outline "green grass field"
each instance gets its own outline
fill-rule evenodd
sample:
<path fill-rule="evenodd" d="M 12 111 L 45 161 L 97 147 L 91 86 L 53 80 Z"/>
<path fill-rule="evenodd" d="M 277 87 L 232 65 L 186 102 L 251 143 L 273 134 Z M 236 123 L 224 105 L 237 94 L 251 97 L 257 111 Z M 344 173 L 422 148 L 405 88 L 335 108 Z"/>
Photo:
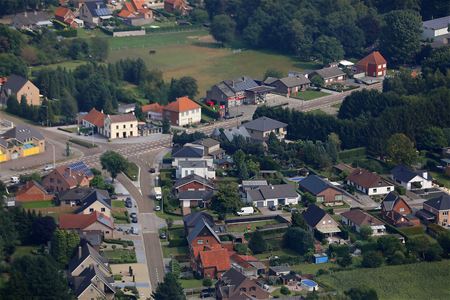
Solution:
<path fill-rule="evenodd" d="M 304 90 L 306 91 L 302 91 L 298 92 L 295 96 L 294 94 L 293 97 L 301 99 L 306 101 L 311 100 L 325 96 L 330 95 L 330 94 L 324 92 L 312 90 Z"/>
<path fill-rule="evenodd" d="M 251 222 L 242 224 L 230 225 L 227 226 L 229 232 L 250 232 L 254 231 L 259 227 L 263 227 L 267 225 L 272 225 L 280 223 L 276 220 L 264 220 L 266 221 Z"/>
<path fill-rule="evenodd" d="M 117 263 L 115 264 L 126 263 L 135 263 L 136 261 L 136 255 L 134 251 L 135 250 L 127 249 L 116 249 L 114 250 L 103 251 L 102 250 L 101 255 L 109 260 L 111 264 Z"/>
<path fill-rule="evenodd" d="M 373 269 L 356 269 L 349 271 L 343 271 L 328 275 L 318 276 L 317 281 L 337 290 L 342 292 L 353 287 L 369 287 L 376 290 L 380 300 L 385 299 L 389 300 L 406 299 L 450 299 L 450 289 L 448 289 L 448 283 L 450 279 L 450 260 L 438 262 L 427 262 L 414 264 L 393 266 L 385 266 Z"/>
<path fill-rule="evenodd" d="M 115 200 L 113 201 L 112 202 L 112 207 L 117 208 L 125 208 L 125 202 L 121 200 Z"/>
<path fill-rule="evenodd" d="M 165 258 L 169 258 L 173 256 L 180 255 L 187 255 L 189 252 L 189 250 L 187 246 L 175 247 L 168 247 L 167 245 L 163 245 L 162 247 L 163 255 Z"/>
<path fill-rule="evenodd" d="M 239 53 L 233 53 L 232 49 L 219 47 L 204 29 L 199 31 L 149 34 L 145 36 L 114 38 L 110 39 L 110 52 L 108 62 L 114 62 L 124 58 L 142 58 L 149 68 L 157 68 L 163 71 L 165 79 L 176 78 L 183 76 L 191 76 L 197 79 L 199 87 L 199 97 L 203 97 L 206 91 L 214 84 L 223 80 L 245 75 L 261 79 L 268 68 L 275 68 L 285 73 L 290 70 L 314 69 L 318 67 L 315 63 L 301 63 L 292 57 L 268 52 L 249 50 L 245 50 Z M 150 54 L 149 50 L 155 50 L 156 54 Z"/>
<path fill-rule="evenodd" d="M 38 208 L 45 208 L 54 206 L 53 202 L 51 200 L 49 201 L 36 201 L 32 202 L 22 203 L 22 207 L 27 209 Z"/>
<path fill-rule="evenodd" d="M 179 281 L 182 287 L 186 289 L 193 288 L 199 288 L 203 286 L 202 284 L 202 280 L 196 279 L 180 279 Z"/>

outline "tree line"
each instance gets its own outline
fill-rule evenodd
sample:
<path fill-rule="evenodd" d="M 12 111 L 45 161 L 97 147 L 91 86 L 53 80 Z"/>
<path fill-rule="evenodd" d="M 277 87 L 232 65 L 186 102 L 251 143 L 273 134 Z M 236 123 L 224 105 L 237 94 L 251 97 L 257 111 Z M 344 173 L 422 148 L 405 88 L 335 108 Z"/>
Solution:
<path fill-rule="evenodd" d="M 450 14 L 450 3 L 446 1 L 432 0 L 428 1 L 412 0 L 390 1 L 380 0 L 350 1 L 314 0 L 277 0 L 273 1 L 245 0 L 228 1 L 218 0 L 205 0 L 205 7 L 211 20 L 211 33 L 218 41 L 227 43 L 232 42 L 235 38 L 243 41 L 250 47 L 270 49 L 295 55 L 305 60 L 318 59 L 325 63 L 343 58 L 344 56 L 355 57 L 360 57 L 370 49 L 379 47 L 392 63 L 399 64 L 413 62 L 420 49 L 420 39 L 421 21 L 448 15 Z"/>

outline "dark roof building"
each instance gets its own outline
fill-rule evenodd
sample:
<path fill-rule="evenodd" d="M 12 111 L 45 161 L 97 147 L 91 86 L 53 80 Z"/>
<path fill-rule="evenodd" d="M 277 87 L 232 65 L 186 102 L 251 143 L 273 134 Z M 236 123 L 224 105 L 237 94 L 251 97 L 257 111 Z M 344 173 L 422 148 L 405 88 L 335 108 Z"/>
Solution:
<path fill-rule="evenodd" d="M 42 11 L 35 11 L 33 12 L 26 12 L 18 14 L 17 14 L 13 17 L 12 24 L 16 29 L 20 29 L 51 25 L 50 19 L 52 17 L 50 13 Z"/>
<path fill-rule="evenodd" d="M 189 146 L 184 146 L 180 148 L 173 149 L 172 153 L 172 157 L 175 158 L 202 158 L 204 154 L 204 151 L 200 148 L 193 147 Z"/>
<path fill-rule="evenodd" d="M 4 139 L 14 139 L 20 142 L 21 143 L 25 143 L 31 141 L 32 139 L 43 140 L 44 140 L 44 136 L 37 130 L 32 127 L 27 126 L 23 125 L 17 125 L 17 126 L 7 131 L 0 136 Z"/>
<path fill-rule="evenodd" d="M 190 183 L 195 182 L 196 182 L 204 186 L 214 189 L 214 187 L 213 183 L 209 180 L 196 174 L 191 174 L 187 176 L 179 179 L 175 181 L 174 186 L 175 189 L 178 189 Z"/>
<path fill-rule="evenodd" d="M 187 239 L 189 244 L 198 236 L 204 231 L 208 231 L 217 241 L 219 243 L 220 243 L 220 239 L 213 229 L 212 226 L 209 225 L 209 221 L 207 219 L 203 218 L 199 218 L 199 219 L 194 228 L 190 231 L 188 236 Z"/>
<path fill-rule="evenodd" d="M 307 209 L 302 213 L 305 221 L 309 226 L 314 227 L 321 221 L 326 214 L 324 210 L 313 204 L 310 204 Z"/>
<path fill-rule="evenodd" d="M 222 300 L 234 299 L 238 300 L 243 299 L 269 299 L 270 293 L 261 288 L 257 283 L 257 281 L 249 278 L 237 270 L 232 268 L 225 272 L 216 284 L 216 295 L 217 299 Z"/>
<path fill-rule="evenodd" d="M 309 176 L 300 181 L 299 184 L 300 188 L 301 188 L 309 192 L 314 195 L 316 195 L 329 188 L 335 188 L 330 182 L 316 175 L 309 175 Z"/>
<path fill-rule="evenodd" d="M 187 232 L 189 232 L 198 224 L 196 223 L 200 223 L 202 218 L 204 222 L 208 223 L 210 227 L 214 227 L 214 220 L 212 216 L 207 213 L 200 211 L 198 212 L 194 212 L 183 217 L 183 220 L 184 226 Z"/>
<path fill-rule="evenodd" d="M 261 117 L 259 118 L 243 124 L 244 127 L 248 130 L 253 130 L 265 132 L 270 131 L 281 128 L 287 127 L 287 124 L 267 117 Z"/>
<path fill-rule="evenodd" d="M 435 198 L 430 199 L 423 203 L 430 207 L 434 209 L 439 211 L 443 211 L 450 210 L 450 195 L 446 194 L 443 194 Z"/>

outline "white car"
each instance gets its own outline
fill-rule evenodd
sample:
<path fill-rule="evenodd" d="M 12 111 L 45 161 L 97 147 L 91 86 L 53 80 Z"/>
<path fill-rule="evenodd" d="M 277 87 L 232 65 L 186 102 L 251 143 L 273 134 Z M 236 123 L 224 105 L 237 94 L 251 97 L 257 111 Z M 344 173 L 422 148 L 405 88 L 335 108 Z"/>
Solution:
<path fill-rule="evenodd" d="M 154 210 L 156 211 L 160 211 L 161 210 L 160 206 L 155 206 Z"/>
<path fill-rule="evenodd" d="M 46 165 L 43 170 L 44 171 L 49 171 L 53 169 L 54 168 L 53 165 Z"/>

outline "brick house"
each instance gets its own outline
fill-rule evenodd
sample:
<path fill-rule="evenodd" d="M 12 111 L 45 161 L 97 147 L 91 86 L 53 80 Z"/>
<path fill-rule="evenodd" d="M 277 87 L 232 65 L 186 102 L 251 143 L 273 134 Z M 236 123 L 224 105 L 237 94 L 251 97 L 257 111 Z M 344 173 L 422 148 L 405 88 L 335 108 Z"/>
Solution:
<path fill-rule="evenodd" d="M 103 135 L 104 129 L 104 123 L 106 115 L 102 112 L 98 111 L 94 108 L 93 107 L 89 113 L 85 115 L 80 118 L 81 125 L 86 128 L 93 128 L 95 133 L 96 132 Z"/>
<path fill-rule="evenodd" d="M 187 97 L 181 97 L 176 99 L 176 101 L 170 103 L 163 108 L 163 117 L 168 119 L 172 125 L 177 126 L 184 126 L 189 125 L 196 124 L 200 123 L 201 119 L 201 107 L 195 102 Z"/>
<path fill-rule="evenodd" d="M 15 195 L 15 200 L 19 202 L 45 201 L 49 201 L 54 199 L 54 195 L 48 193 L 42 185 L 37 182 L 33 180 L 30 181 L 27 181 L 25 185 L 21 187 L 17 193 Z"/>
<path fill-rule="evenodd" d="M 341 214 L 343 224 L 350 226 L 354 228 L 356 232 L 360 232 L 362 226 L 369 226 L 372 230 L 372 235 L 376 236 L 378 235 L 382 235 L 386 233 L 386 229 L 383 222 L 372 216 L 366 212 L 359 209 L 352 209 Z"/>
<path fill-rule="evenodd" d="M 195 174 L 192 174 L 185 177 L 178 179 L 174 184 L 174 188 L 176 192 L 177 193 L 189 191 L 201 191 L 214 190 L 214 184 L 209 180 L 203 177 L 199 176 Z"/>
<path fill-rule="evenodd" d="M 435 223 L 441 226 L 446 227 L 450 226 L 449 220 L 450 204 L 450 195 L 446 194 L 439 195 L 441 196 L 430 199 L 423 203 L 423 209 L 428 212 L 434 215 L 434 219 Z"/>
<path fill-rule="evenodd" d="M 65 24 L 73 28 L 83 27 L 83 21 L 81 20 L 77 20 L 74 13 L 68 8 L 67 7 L 63 7 L 59 6 L 61 7 L 56 8 L 54 15 L 56 20 Z"/>
<path fill-rule="evenodd" d="M 287 98 L 293 94 L 297 94 L 298 92 L 306 90 L 311 84 L 310 80 L 303 75 L 297 76 L 291 76 L 273 80 L 267 81 L 271 83 L 269 85 L 275 88 L 275 92 L 285 95 Z"/>
<path fill-rule="evenodd" d="M 263 142 L 268 141 L 271 133 L 274 133 L 277 138 L 281 141 L 284 140 L 287 133 L 287 124 L 267 117 L 260 117 L 260 118 L 250 121 L 241 125 L 245 127 L 250 136 L 250 139 L 257 142 Z"/>
<path fill-rule="evenodd" d="M 260 287 L 255 279 L 251 279 L 245 276 L 245 275 L 234 268 L 231 268 L 229 271 L 225 272 L 220 280 L 218 280 L 215 286 L 216 294 L 216 299 L 220 300 L 243 299 L 253 299 L 264 300 L 270 298 L 270 293 Z"/>
<path fill-rule="evenodd" d="M 311 78 L 317 75 L 318 76 L 323 79 L 325 85 L 330 85 L 336 83 L 340 83 L 346 80 L 347 74 L 337 67 L 329 67 L 314 71 L 309 77 L 310 78 Z"/>
<path fill-rule="evenodd" d="M 185 0 L 164 0 L 164 9 L 165 11 L 173 14 L 177 12 L 178 12 L 182 15 L 187 15 L 189 12 L 191 8 L 189 6 L 187 1 Z"/>
<path fill-rule="evenodd" d="M 420 224 L 419 219 L 413 215 L 413 211 L 406 201 L 402 198 L 395 192 L 390 192 L 384 199 L 381 204 L 381 214 L 383 218 L 390 224 L 398 227 L 407 226 L 416 226 Z"/>
<path fill-rule="evenodd" d="M 328 237 L 330 237 L 337 233 L 342 232 L 339 228 L 339 224 L 328 214 L 324 210 L 313 204 L 310 204 L 306 210 L 302 212 L 303 217 L 307 225 L 310 232 L 314 232 L 316 230 Z"/>
<path fill-rule="evenodd" d="M 299 182 L 299 187 L 303 192 L 307 192 L 315 196 L 318 203 L 322 203 L 325 205 L 342 205 L 344 202 L 344 192 L 330 183 L 330 182 L 316 175 L 310 175 Z"/>
<path fill-rule="evenodd" d="M 208 224 L 212 229 L 214 226 L 214 219 L 211 215 L 207 213 L 202 211 L 197 211 L 199 212 L 194 212 L 183 217 L 183 223 L 185 231 L 186 236 L 188 236 L 191 231 L 196 227 L 197 223 L 199 223 L 201 219 L 205 219 L 203 220 L 208 223 Z"/>
<path fill-rule="evenodd" d="M 58 167 L 50 172 L 42 181 L 42 185 L 49 191 L 54 192 L 58 192 L 60 193 L 78 187 L 88 187 L 90 183 L 94 176 L 88 167 L 82 162 L 78 162 L 70 165 Z"/>
<path fill-rule="evenodd" d="M 187 238 L 190 250 L 191 264 L 193 271 L 204 277 L 215 278 L 220 278 L 223 273 L 230 269 L 231 265 L 227 248 L 222 247 L 220 239 L 210 225 L 204 218 L 200 218 L 193 229 L 190 232 Z"/>
<path fill-rule="evenodd" d="M 6 82 L 1 86 L 0 101 L 0 106 L 6 106 L 8 98 L 11 96 L 15 96 L 18 102 L 21 102 L 22 97 L 25 97 L 28 105 L 38 106 L 41 105 L 40 91 L 32 82 L 21 76 L 13 74 L 6 78 Z"/>
<path fill-rule="evenodd" d="M 66 230 L 73 230 L 79 233 L 83 231 L 101 231 L 104 237 L 110 239 L 114 237 L 114 224 L 113 220 L 101 213 L 95 211 L 89 214 L 64 214 L 60 215 L 59 220 L 59 228 Z"/>
<path fill-rule="evenodd" d="M 116 15 L 122 19 L 128 24 L 134 26 L 140 26 L 151 23 L 154 20 L 153 15 L 153 11 L 149 9 L 143 0 L 132 0 L 129 2 L 124 2 L 123 9 Z"/>
<path fill-rule="evenodd" d="M 374 51 L 362 59 L 356 64 L 356 68 L 358 72 L 364 72 L 366 76 L 375 77 L 385 77 L 387 70 L 387 63 L 386 59 L 382 56 L 380 52 Z"/>

